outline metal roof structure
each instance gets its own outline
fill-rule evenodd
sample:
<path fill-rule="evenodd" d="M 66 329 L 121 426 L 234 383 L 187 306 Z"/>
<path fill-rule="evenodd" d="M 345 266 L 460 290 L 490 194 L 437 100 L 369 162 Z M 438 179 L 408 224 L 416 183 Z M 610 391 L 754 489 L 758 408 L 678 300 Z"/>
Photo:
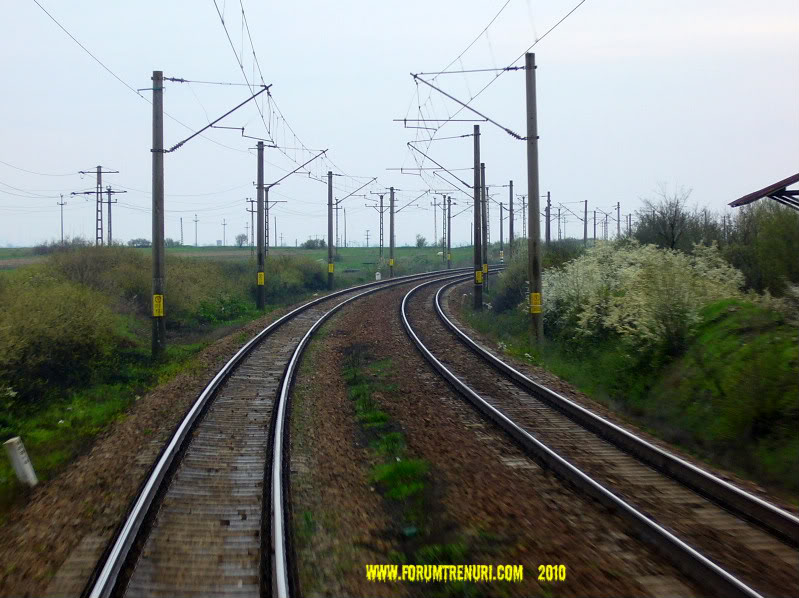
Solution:
<path fill-rule="evenodd" d="M 762 189 L 748 194 L 728 204 L 731 207 L 738 207 L 752 203 L 760 199 L 767 197 L 799 211 L 799 190 L 788 190 L 787 187 L 799 182 L 799 173 L 797 173 Z"/>

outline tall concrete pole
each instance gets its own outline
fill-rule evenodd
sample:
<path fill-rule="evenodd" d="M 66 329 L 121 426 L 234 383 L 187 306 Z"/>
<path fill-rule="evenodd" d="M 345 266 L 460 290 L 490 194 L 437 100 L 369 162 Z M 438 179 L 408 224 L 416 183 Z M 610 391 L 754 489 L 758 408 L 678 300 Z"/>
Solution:
<path fill-rule="evenodd" d="M 442 195 L 442 260 L 442 264 L 446 262 L 447 259 L 446 254 L 446 247 L 447 225 L 446 218 L 447 220 L 447 214 L 446 197 Z"/>
<path fill-rule="evenodd" d="M 500 263 L 504 265 L 504 247 L 503 232 L 504 228 L 503 217 L 503 212 L 504 206 L 503 202 L 500 202 Z"/>
<path fill-rule="evenodd" d="M 394 207 L 395 203 L 394 196 L 394 188 L 390 186 L 390 199 L 389 203 L 390 221 L 389 258 L 390 278 L 394 278 L 394 264 L 395 266 L 394 257 L 395 236 L 394 219 Z"/>
<path fill-rule="evenodd" d="M 547 243 L 547 247 L 549 247 L 550 232 L 549 223 L 551 218 L 552 208 L 552 204 L 549 199 L 549 191 L 547 191 L 547 198 L 546 217 L 547 221 L 544 225 L 544 229 L 546 232 L 545 238 Z"/>
<path fill-rule="evenodd" d="M 383 255 L 384 241 L 384 237 L 383 230 L 384 232 L 383 221 L 384 208 L 383 205 L 383 195 L 380 195 L 380 222 L 379 239 L 380 245 L 379 250 L 379 254 L 382 259 Z"/>
<path fill-rule="evenodd" d="M 526 53 L 526 60 L 527 141 L 527 167 L 529 202 L 528 207 L 529 232 L 528 241 L 528 260 L 530 287 L 530 333 L 532 342 L 538 344 L 543 340 L 542 293 L 540 226 L 540 202 L 539 179 L 537 118 L 536 101 L 535 58 L 534 53 Z"/>
<path fill-rule="evenodd" d="M 61 242 L 62 246 L 64 244 L 63 223 L 63 207 L 65 204 L 63 197 L 63 194 L 60 195 L 61 199 L 60 202 L 56 202 L 58 203 L 56 204 L 60 206 L 61 224 Z"/>
<path fill-rule="evenodd" d="M 198 233 L 197 224 L 198 220 L 197 218 L 197 214 L 195 214 L 194 222 L 195 224 L 195 247 L 199 246 L 198 245 Z"/>
<path fill-rule="evenodd" d="M 451 197 L 447 197 L 447 251 L 447 268 L 450 269 L 452 268 L 451 252 L 451 203 L 452 205 Z"/>
<path fill-rule="evenodd" d="M 514 230 L 514 219 L 513 196 L 513 182 L 511 179 L 509 186 L 509 236 L 508 240 L 509 252 L 509 259 L 512 260 L 513 254 Z"/>
<path fill-rule="evenodd" d="M 483 282 L 482 256 L 481 237 L 481 186 L 480 151 L 480 130 L 479 125 L 474 125 L 474 175 L 473 179 L 474 205 L 473 235 L 474 239 L 474 266 L 475 274 L 473 298 L 474 302 L 473 307 L 475 311 L 481 311 L 483 306 L 482 298 Z"/>
<path fill-rule="evenodd" d="M 584 220 L 583 218 L 584 224 L 584 246 L 587 246 L 587 213 L 588 215 L 587 206 L 587 200 L 585 200 L 584 205 Z"/>
<path fill-rule="evenodd" d="M 487 268 L 488 256 L 488 225 L 487 206 L 486 191 L 485 164 L 481 163 L 480 167 L 481 173 L 481 226 L 482 264 L 484 283 L 484 289 L 488 284 Z"/>
<path fill-rule="evenodd" d="M 617 239 L 620 238 L 620 202 L 617 202 Z M 109 222 L 110 224 L 110 219 Z"/>
<path fill-rule="evenodd" d="M 265 260 L 264 245 L 265 237 L 264 214 L 264 200 L 265 196 L 264 181 L 264 143 L 260 140 L 257 145 L 257 184 L 256 196 L 257 207 L 256 209 L 257 215 L 257 308 L 261 311 L 265 306 Z"/>
<path fill-rule="evenodd" d="M 328 171 L 328 233 L 327 237 L 328 243 L 328 289 L 333 290 L 334 276 L 333 247 L 333 202 L 332 171 Z"/>
<path fill-rule="evenodd" d="M 153 71 L 153 100 L 152 161 L 152 270 L 153 282 L 152 286 L 153 300 L 152 339 L 151 351 L 153 359 L 160 359 L 164 354 L 166 347 L 165 306 L 164 294 L 165 288 L 164 227 L 164 159 L 163 136 L 163 71 Z"/>
<path fill-rule="evenodd" d="M 593 236 L 594 244 L 596 241 L 596 210 L 594 210 L 593 213 Z"/>
<path fill-rule="evenodd" d="M 106 190 L 107 190 L 108 216 L 108 246 L 112 246 L 112 193 L 111 186 L 107 186 Z"/>

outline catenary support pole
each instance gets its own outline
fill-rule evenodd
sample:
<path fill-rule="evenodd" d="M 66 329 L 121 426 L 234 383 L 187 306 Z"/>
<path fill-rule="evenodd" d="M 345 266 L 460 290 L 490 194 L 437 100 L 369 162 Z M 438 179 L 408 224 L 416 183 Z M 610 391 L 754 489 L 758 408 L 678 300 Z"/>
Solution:
<path fill-rule="evenodd" d="M 451 212 L 452 198 L 448 196 L 447 201 L 447 251 L 447 268 L 452 269 L 451 244 L 451 236 L 452 232 L 451 225 Z"/>
<path fill-rule="evenodd" d="M 509 259 L 512 260 L 513 256 L 514 230 L 514 218 L 513 195 L 513 182 L 512 179 L 509 183 L 509 207 L 508 211 L 509 215 L 509 232 L 508 241 L 509 255 Z"/>
<path fill-rule="evenodd" d="M 61 242 L 62 246 L 64 244 L 63 223 L 63 207 L 65 204 L 63 197 L 63 194 L 60 195 L 61 199 L 60 202 L 56 202 L 58 203 L 56 204 L 60 206 L 61 234 Z"/>
<path fill-rule="evenodd" d="M 108 216 L 108 246 L 110 247 L 112 244 L 112 190 L 111 186 L 107 186 L 106 190 L 107 192 Z"/>
<path fill-rule="evenodd" d="M 530 290 L 530 325 L 531 341 L 538 345 L 543 339 L 542 296 L 541 256 L 540 229 L 538 143 L 536 100 L 535 59 L 535 53 L 526 53 L 526 60 L 527 141 L 527 167 L 529 202 L 528 214 L 529 226 L 528 251 Z"/>
<path fill-rule="evenodd" d="M 389 229 L 390 227 L 389 236 L 390 236 L 389 243 L 389 264 L 390 278 L 394 278 L 394 264 L 395 266 L 394 257 L 395 236 L 394 217 L 394 208 L 395 204 L 394 193 L 394 188 L 390 186 L 390 195 L 389 206 L 390 218 Z"/>
<path fill-rule="evenodd" d="M 584 246 L 587 246 L 587 216 L 588 212 L 587 207 L 587 198 L 584 202 L 584 217 L 583 221 L 584 225 Z"/>
<path fill-rule="evenodd" d="M 264 198 L 265 194 L 264 183 L 264 143 L 260 140 L 257 145 L 257 186 L 256 190 L 257 234 L 257 309 L 262 310 L 265 306 L 265 266 L 264 243 L 265 238 L 264 215 Z"/>
<path fill-rule="evenodd" d="M 96 245 L 99 246 L 103 244 L 103 225 L 102 206 L 103 202 L 102 193 L 102 166 L 96 166 L 96 198 L 97 202 L 96 209 Z"/>
<path fill-rule="evenodd" d="M 333 194 L 332 179 L 333 175 L 332 171 L 328 171 L 328 229 L 327 242 L 328 248 L 328 289 L 333 290 L 334 276 L 333 247 Z"/>
<path fill-rule="evenodd" d="M 551 204 L 550 193 L 548 190 L 547 195 L 547 204 L 545 210 L 545 216 L 546 220 L 545 225 L 545 241 L 548 248 L 551 238 Z"/>
<path fill-rule="evenodd" d="M 442 264 L 445 264 L 447 259 L 446 256 L 446 244 L 447 226 L 446 217 L 447 213 L 446 206 L 446 196 L 442 196 L 442 257 Z"/>
<path fill-rule="evenodd" d="M 164 159 L 163 136 L 163 71 L 153 71 L 153 97 L 152 164 L 152 272 L 153 279 L 152 290 L 153 297 L 152 310 L 152 342 L 151 351 L 153 359 L 160 359 L 164 354 L 166 347 L 165 302 L 164 215 Z"/>
<path fill-rule="evenodd" d="M 500 201 L 500 264 L 504 264 L 504 245 L 503 234 L 504 226 L 503 215 L 504 203 Z"/>
<path fill-rule="evenodd" d="M 486 188 L 485 167 L 485 163 L 480 163 L 480 186 L 481 208 L 481 238 L 482 260 L 483 284 L 484 289 L 488 287 L 488 231 L 487 208 Z"/>
<path fill-rule="evenodd" d="M 620 238 L 621 234 L 620 221 L 620 202 L 617 202 L 617 239 Z"/>
<path fill-rule="evenodd" d="M 198 221 L 197 214 L 195 214 L 194 222 L 195 224 L 195 247 L 199 246 L 198 245 L 198 232 L 197 225 Z"/>
<path fill-rule="evenodd" d="M 473 178 L 474 206 L 473 232 L 474 258 L 474 269 L 475 273 L 473 299 L 473 308 L 477 311 L 482 311 L 482 305 L 483 276 L 482 263 L 481 232 L 481 190 L 480 147 L 480 130 L 479 125 L 474 125 L 474 174 Z"/>

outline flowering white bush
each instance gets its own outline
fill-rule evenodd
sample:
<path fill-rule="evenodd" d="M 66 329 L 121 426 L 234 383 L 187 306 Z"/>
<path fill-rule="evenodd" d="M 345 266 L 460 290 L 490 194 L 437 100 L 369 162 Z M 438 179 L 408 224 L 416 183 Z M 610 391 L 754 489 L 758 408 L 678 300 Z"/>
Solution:
<path fill-rule="evenodd" d="M 632 242 L 624 245 L 604 243 L 592 248 L 584 255 L 566 264 L 563 268 L 546 270 L 543 277 L 543 315 L 547 324 L 575 338 L 590 336 L 598 337 L 609 332 L 616 333 L 638 346 L 661 346 L 674 351 L 681 346 L 690 330 L 698 321 L 700 308 L 721 298 L 742 297 L 743 275 L 722 258 L 716 246 L 695 246 L 693 255 Z"/>

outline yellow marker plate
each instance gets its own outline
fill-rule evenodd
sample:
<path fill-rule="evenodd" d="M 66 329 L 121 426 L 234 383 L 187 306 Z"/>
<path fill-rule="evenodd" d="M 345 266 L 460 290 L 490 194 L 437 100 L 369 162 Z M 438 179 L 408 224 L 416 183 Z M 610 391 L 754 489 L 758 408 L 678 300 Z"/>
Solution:
<path fill-rule="evenodd" d="M 530 313 L 541 313 L 541 293 L 530 293 Z"/>
<path fill-rule="evenodd" d="M 483 274 L 487 274 L 488 272 L 488 266 L 487 264 L 483 264 L 482 269 Z"/>
<path fill-rule="evenodd" d="M 389 261 L 389 265 L 392 266 L 394 266 L 394 260 L 392 257 Z"/>
<path fill-rule="evenodd" d="M 153 297 L 153 317 L 164 317 L 164 296 L 161 294 L 154 294 Z"/>
<path fill-rule="evenodd" d="M 264 285 L 265 281 L 265 277 L 264 272 L 258 272 L 257 275 L 257 285 L 261 285 L 260 286 Z"/>
<path fill-rule="evenodd" d="M 483 280 L 483 272 L 480 270 L 476 270 L 475 273 L 475 282 L 478 284 L 482 284 Z"/>
<path fill-rule="evenodd" d="M 451 254 L 452 253 L 448 254 L 448 260 L 451 260 Z"/>
<path fill-rule="evenodd" d="M 328 266 L 328 273 L 333 273 L 334 271 L 334 265 L 333 263 L 329 263 Z"/>

